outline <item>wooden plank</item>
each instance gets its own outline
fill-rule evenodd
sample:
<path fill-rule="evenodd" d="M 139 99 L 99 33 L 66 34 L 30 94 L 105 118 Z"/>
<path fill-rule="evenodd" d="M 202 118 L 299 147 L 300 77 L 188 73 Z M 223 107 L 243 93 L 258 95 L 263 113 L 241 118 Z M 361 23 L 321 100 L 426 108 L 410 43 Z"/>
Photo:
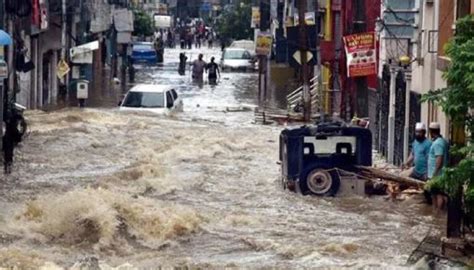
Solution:
<path fill-rule="evenodd" d="M 360 173 L 365 176 L 371 178 L 380 178 L 387 181 L 396 182 L 401 184 L 405 184 L 409 186 L 420 188 L 424 188 L 425 184 L 425 182 L 415 179 L 409 177 L 405 177 L 386 172 L 376 168 L 363 166 L 356 166 L 359 170 L 360 168 Z"/>

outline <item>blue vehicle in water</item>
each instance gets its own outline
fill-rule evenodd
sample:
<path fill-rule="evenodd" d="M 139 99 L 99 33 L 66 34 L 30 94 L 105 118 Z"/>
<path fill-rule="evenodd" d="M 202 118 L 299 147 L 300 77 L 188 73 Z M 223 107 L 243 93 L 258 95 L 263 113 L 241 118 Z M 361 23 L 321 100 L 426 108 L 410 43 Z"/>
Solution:
<path fill-rule="evenodd" d="M 149 42 L 139 42 L 141 43 L 137 43 L 133 44 L 132 48 L 132 52 L 131 59 L 133 64 L 145 63 L 146 64 L 156 64 L 158 61 L 158 56 L 153 43 Z"/>
<path fill-rule="evenodd" d="M 372 136 L 369 129 L 347 125 L 339 122 L 327 122 L 316 125 L 285 129 L 280 134 L 280 158 L 283 188 L 306 195 L 329 196 L 346 193 L 364 195 L 367 191 L 367 182 L 354 176 L 358 171 L 357 166 L 372 166 Z"/>

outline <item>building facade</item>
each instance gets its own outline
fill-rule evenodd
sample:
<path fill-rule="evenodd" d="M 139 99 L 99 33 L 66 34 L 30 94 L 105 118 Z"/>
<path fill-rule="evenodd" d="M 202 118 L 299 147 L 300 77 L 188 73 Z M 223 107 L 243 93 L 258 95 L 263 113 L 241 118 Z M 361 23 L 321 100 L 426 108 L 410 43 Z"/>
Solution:
<path fill-rule="evenodd" d="M 376 20 L 380 15 L 380 1 L 360 0 L 355 1 L 349 0 L 319 0 L 317 1 L 307 1 L 307 13 L 309 18 L 314 18 L 314 25 L 317 36 L 313 37 L 310 45 L 314 52 L 319 42 L 322 82 L 321 111 L 330 115 L 334 113 L 340 114 L 344 119 L 350 119 L 354 116 L 363 117 L 369 117 L 370 107 L 370 99 L 376 97 L 377 80 L 375 75 L 356 79 L 347 77 L 346 60 L 344 51 L 343 36 L 352 34 L 375 31 Z M 298 47 L 293 45 L 298 39 L 287 35 L 296 23 L 295 19 L 298 13 L 296 1 L 271 1 L 275 4 L 271 8 L 272 14 L 276 14 L 275 18 L 277 25 L 275 32 L 275 63 L 282 63 L 293 63 L 291 47 Z"/>
<path fill-rule="evenodd" d="M 420 102 L 421 97 L 429 91 L 446 87 L 446 81 L 441 77 L 449 64 L 449 59 L 445 56 L 444 47 L 455 32 L 455 23 L 457 19 L 474 12 L 474 0 L 411 0 L 407 1 L 383 0 L 381 7 L 381 20 L 378 24 L 380 61 L 379 66 L 379 84 L 376 105 L 379 109 L 373 120 L 375 128 L 374 145 L 389 161 L 395 164 L 401 164 L 408 156 L 410 142 L 413 141 L 414 127 L 416 122 L 423 122 L 427 125 L 431 122 L 439 122 L 441 126 L 441 132 L 449 141 L 453 135 L 453 126 L 442 110 L 433 104 Z M 404 56 L 411 61 L 407 64 L 403 64 L 399 59 Z"/>
<path fill-rule="evenodd" d="M 15 97 L 16 102 L 30 109 L 42 109 L 61 104 L 66 105 L 71 102 L 75 102 L 75 80 L 80 79 L 87 79 L 90 83 L 89 91 L 93 97 L 102 87 L 97 82 L 103 82 L 105 77 L 117 76 L 117 65 L 112 65 L 114 57 L 116 59 L 116 41 L 113 28 L 112 13 L 114 9 L 129 7 L 128 1 L 120 0 L 111 1 L 99 0 L 31 0 L 31 6 L 27 5 L 19 12 L 17 7 L 13 8 L 13 1 L 5 1 L 2 11 L 4 15 L 3 28 L 15 38 L 14 45 L 9 47 L 7 59 L 13 71 L 8 81 L 8 93 L 9 98 Z M 99 44 L 99 48 L 93 52 L 93 61 L 89 64 L 74 64 L 70 56 L 70 49 L 96 40 Z M 106 66 L 111 70 L 110 74 L 103 74 Z M 62 59 L 67 66 L 60 65 Z M 63 17 L 63 9 L 66 12 Z"/>
<path fill-rule="evenodd" d="M 411 90 L 419 94 L 425 94 L 431 89 L 438 89 L 446 87 L 446 81 L 441 77 L 450 61 L 446 56 L 444 50 L 445 45 L 455 32 L 455 24 L 456 20 L 474 12 L 474 0 L 434 0 L 432 1 L 423 1 L 421 8 L 421 15 L 418 34 L 419 38 L 417 41 L 413 57 L 417 60 L 411 64 L 412 72 L 412 88 Z M 421 106 L 421 120 L 426 123 L 434 121 L 440 122 L 442 128 L 442 132 L 448 139 L 451 132 L 450 122 L 440 108 L 428 103 L 423 103 Z"/>

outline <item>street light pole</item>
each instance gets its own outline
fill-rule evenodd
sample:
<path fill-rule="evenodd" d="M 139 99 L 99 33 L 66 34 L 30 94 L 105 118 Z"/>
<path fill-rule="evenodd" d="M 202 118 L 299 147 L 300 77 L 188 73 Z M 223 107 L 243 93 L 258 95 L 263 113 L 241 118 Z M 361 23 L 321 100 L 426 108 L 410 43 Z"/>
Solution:
<path fill-rule="evenodd" d="M 307 62 L 307 50 L 308 52 L 307 43 L 307 36 L 305 15 L 307 6 L 306 0 L 299 0 L 298 3 L 299 25 L 299 47 L 301 58 L 301 64 L 303 87 L 304 121 L 308 123 L 311 119 L 311 96 L 309 83 L 309 70 Z"/>
<path fill-rule="evenodd" d="M 395 129 L 395 114 L 396 92 L 396 78 L 397 70 L 393 65 L 390 69 L 390 73 L 391 77 L 390 77 L 389 100 L 389 106 L 388 129 L 388 148 L 387 155 L 388 155 L 387 159 L 390 164 L 393 164 L 394 160 L 394 149 L 395 135 L 394 137 Z"/>
<path fill-rule="evenodd" d="M 404 134 L 404 161 L 405 163 L 408 159 L 409 155 L 409 138 L 410 116 L 410 106 L 411 83 L 412 77 L 411 70 L 406 70 L 404 75 L 405 75 L 406 84 L 405 103 L 405 113 Z"/>

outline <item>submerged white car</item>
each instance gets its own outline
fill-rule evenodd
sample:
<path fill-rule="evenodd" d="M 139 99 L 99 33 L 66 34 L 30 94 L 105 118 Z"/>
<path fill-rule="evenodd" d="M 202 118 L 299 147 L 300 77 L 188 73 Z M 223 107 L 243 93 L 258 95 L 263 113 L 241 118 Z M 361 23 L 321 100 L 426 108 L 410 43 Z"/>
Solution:
<path fill-rule="evenodd" d="M 254 58 L 248 50 L 241 48 L 228 48 L 224 50 L 221 62 L 221 67 L 223 71 L 256 71 L 256 62 Z"/>
<path fill-rule="evenodd" d="M 145 84 L 141 85 L 138 85 L 129 90 L 120 104 L 120 111 L 143 111 L 165 115 L 175 111 L 183 111 L 183 103 L 174 87 L 170 86 Z"/>

